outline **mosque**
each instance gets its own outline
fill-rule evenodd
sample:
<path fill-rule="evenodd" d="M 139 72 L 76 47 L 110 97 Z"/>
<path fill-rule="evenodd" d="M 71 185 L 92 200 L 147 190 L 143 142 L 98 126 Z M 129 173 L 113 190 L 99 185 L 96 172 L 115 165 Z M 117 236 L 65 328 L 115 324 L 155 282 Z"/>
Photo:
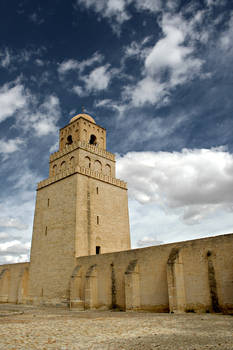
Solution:
<path fill-rule="evenodd" d="M 10 303 L 61 306 L 79 310 L 95 309 L 140 310 L 158 312 L 216 312 L 233 313 L 233 233 L 220 236 L 131 250 L 128 208 L 127 183 L 115 177 L 115 155 L 106 150 L 106 130 L 97 124 L 91 116 L 83 112 L 72 118 L 68 125 L 60 129 L 59 142 L 59 150 L 50 155 L 49 170 L 49 177 L 38 184 L 33 229 L 30 262 L 0 265 L 0 303 Z"/>

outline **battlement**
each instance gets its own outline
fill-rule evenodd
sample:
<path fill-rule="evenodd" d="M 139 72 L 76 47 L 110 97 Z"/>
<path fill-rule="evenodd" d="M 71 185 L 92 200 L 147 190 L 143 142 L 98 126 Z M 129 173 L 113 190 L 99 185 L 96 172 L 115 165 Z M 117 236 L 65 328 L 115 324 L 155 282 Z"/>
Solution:
<path fill-rule="evenodd" d="M 115 161 L 115 156 L 114 154 L 97 147 L 98 146 L 88 144 L 87 142 L 83 141 L 78 141 L 74 142 L 70 145 L 66 145 L 66 148 L 60 151 L 54 152 L 54 153 L 50 155 L 50 162 L 51 162 L 58 159 L 74 150 L 78 148 L 81 148 L 97 155 L 99 155 L 110 160 Z"/>
<path fill-rule="evenodd" d="M 38 190 L 49 185 L 62 179 L 66 177 L 74 174 L 77 173 L 88 176 L 113 185 L 125 189 L 127 189 L 127 183 L 119 179 L 113 178 L 109 176 L 101 174 L 96 171 L 93 171 L 87 168 L 78 166 L 74 166 L 76 167 L 70 167 L 67 169 L 54 176 L 44 180 L 38 183 L 37 190 Z"/>

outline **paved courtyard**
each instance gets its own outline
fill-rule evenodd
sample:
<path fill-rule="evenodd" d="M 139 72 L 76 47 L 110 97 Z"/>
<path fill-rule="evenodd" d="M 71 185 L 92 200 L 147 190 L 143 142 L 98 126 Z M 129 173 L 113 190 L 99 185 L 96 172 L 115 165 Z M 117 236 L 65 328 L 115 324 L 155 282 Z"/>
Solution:
<path fill-rule="evenodd" d="M 78 312 L 55 308 L 37 308 L 30 306 L 8 305 L 0 304 L 0 350 L 34 350 L 45 350 L 49 349 L 64 350 L 77 350 L 81 349 L 100 350 L 140 350 L 147 349 L 168 350 L 172 349 L 177 350 L 233 350 L 233 317 L 225 315 L 199 314 L 188 313 L 183 315 L 127 312 L 93 311 Z"/>

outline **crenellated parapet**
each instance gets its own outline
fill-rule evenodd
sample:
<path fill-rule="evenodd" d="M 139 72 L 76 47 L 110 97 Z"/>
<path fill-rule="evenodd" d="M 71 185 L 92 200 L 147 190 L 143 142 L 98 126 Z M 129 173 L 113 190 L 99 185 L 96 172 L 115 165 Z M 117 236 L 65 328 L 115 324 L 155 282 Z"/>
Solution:
<path fill-rule="evenodd" d="M 105 175 L 87 168 L 78 166 L 72 167 L 70 165 L 70 167 L 56 175 L 48 178 L 38 183 L 37 190 L 47 186 L 60 180 L 76 173 L 88 176 L 89 177 L 105 182 L 124 189 L 127 189 L 127 183 L 119 179 L 113 178 L 111 176 Z"/>
<path fill-rule="evenodd" d="M 94 145 L 88 144 L 87 142 L 83 141 L 77 141 L 75 142 L 74 142 L 70 145 L 67 144 L 65 148 L 64 148 L 60 151 L 54 152 L 54 153 L 50 155 L 50 162 L 52 162 L 64 156 L 78 148 L 88 151 L 97 155 L 103 157 L 112 161 L 115 161 L 115 155 L 98 147 Z"/>

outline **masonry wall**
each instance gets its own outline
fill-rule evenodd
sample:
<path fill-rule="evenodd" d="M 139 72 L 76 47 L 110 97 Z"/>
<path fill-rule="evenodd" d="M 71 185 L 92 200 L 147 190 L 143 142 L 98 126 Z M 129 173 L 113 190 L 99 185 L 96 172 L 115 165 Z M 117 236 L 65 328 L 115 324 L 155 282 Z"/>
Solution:
<path fill-rule="evenodd" d="M 0 303 L 26 303 L 27 299 L 28 289 L 28 279 L 29 263 L 24 263 L 10 264 L 0 265 Z"/>
<path fill-rule="evenodd" d="M 49 301 L 54 303 L 59 302 L 66 301 L 69 295 L 69 277 L 75 265 L 75 238 L 76 216 L 76 184 L 77 180 L 76 175 L 72 175 L 38 190 L 37 195 L 34 222 L 32 241 L 30 270 L 29 283 L 29 300 L 34 302 Z"/>
<path fill-rule="evenodd" d="M 77 175 L 77 196 L 76 219 L 76 256 L 83 256 L 96 254 L 96 246 L 100 247 L 101 254 L 102 253 L 125 250 L 130 249 L 130 237 L 129 226 L 127 190 L 117 186 L 83 175 Z"/>
<path fill-rule="evenodd" d="M 97 256 L 79 257 L 71 278 L 71 298 L 70 303 L 72 307 L 85 308 L 118 308 L 124 310 L 143 310 L 161 312 L 222 312 L 229 313 L 233 312 L 233 234 L 184 242 L 113 253 Z"/>

